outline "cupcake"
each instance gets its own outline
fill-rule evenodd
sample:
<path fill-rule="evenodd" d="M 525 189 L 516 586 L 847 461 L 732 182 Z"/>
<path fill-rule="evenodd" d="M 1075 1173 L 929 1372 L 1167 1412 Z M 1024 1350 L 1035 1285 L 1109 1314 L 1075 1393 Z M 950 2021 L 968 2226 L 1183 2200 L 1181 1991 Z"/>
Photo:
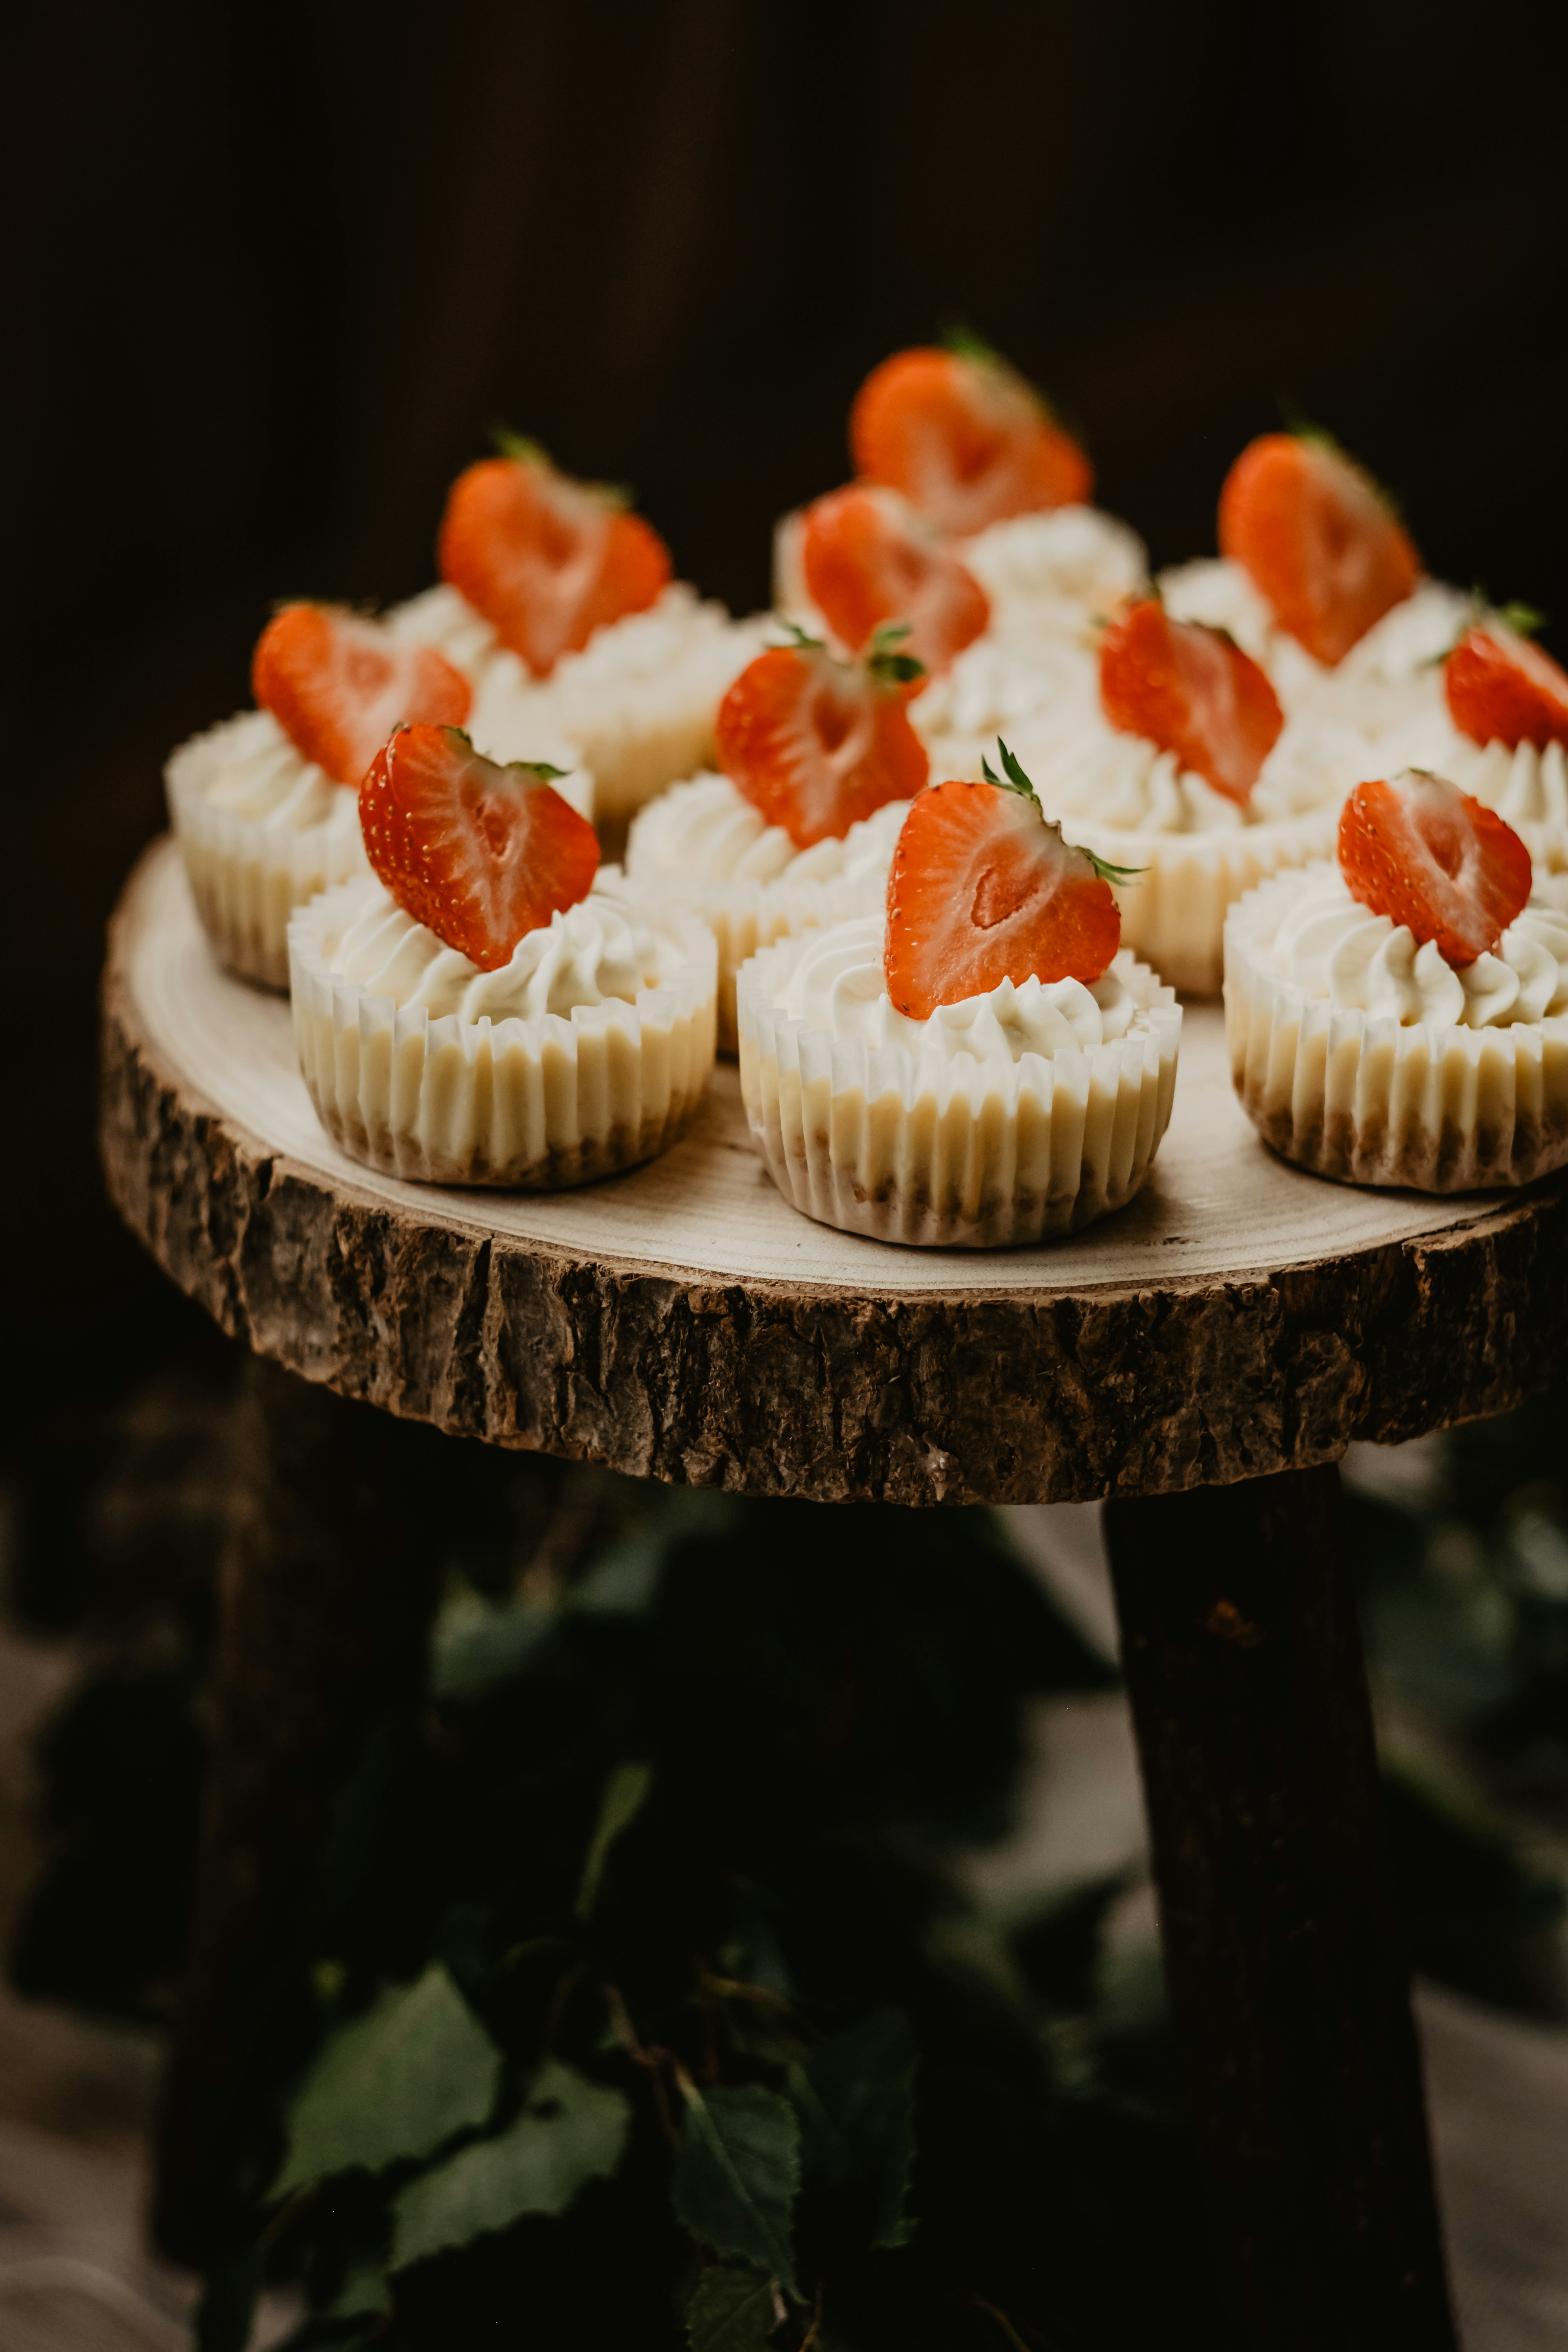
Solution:
<path fill-rule="evenodd" d="M 1074 1230 L 1129 1200 L 1143 1182 L 1170 1116 L 1181 1019 L 1170 990 L 1121 948 L 1117 906 L 1093 859 L 1066 844 L 1010 758 L 1005 779 L 932 784 L 918 796 L 898 838 L 885 912 L 783 940 L 749 961 L 737 981 L 742 1087 L 752 1139 L 784 1198 L 818 1221 L 889 1242 L 968 1247 L 1030 1243 Z"/>
<path fill-rule="evenodd" d="M 1104 632 L 1094 666 L 1072 673 L 1011 739 L 1035 778 L 1044 806 L 1111 869 L 1127 944 L 1184 992 L 1217 995 L 1222 982 L 1224 921 L 1227 907 L 1268 875 L 1330 854 L 1341 802 L 1365 768 L 1365 745 L 1353 730 L 1310 713 L 1288 719 L 1268 675 L 1224 632 L 1176 620 L 1157 599 L 1139 601 Z"/>
<path fill-rule="evenodd" d="M 1493 812 L 1447 781 L 1413 771 L 1360 784 L 1344 804 L 1335 861 L 1273 877 L 1233 909 L 1226 929 L 1226 1014 L 1233 1076 L 1242 1103 L 1266 1140 L 1288 1160 L 1342 1181 L 1443 1192 L 1521 1184 L 1568 1161 L 1568 915 L 1532 892 L 1531 859 L 1522 840 Z"/>
<path fill-rule="evenodd" d="M 359 799 L 371 873 L 327 892 L 293 917 L 289 934 L 293 1017 L 301 1070 L 321 1124 L 347 1153 L 384 1172 L 434 1182 L 540 1190 L 575 1184 L 631 1166 L 667 1149 L 690 1123 L 714 1055 L 716 958 L 711 934 L 695 918 L 660 908 L 600 862 L 593 828 L 536 771 L 489 762 L 455 729 L 417 725 L 397 730 L 366 776 Z"/>
<path fill-rule="evenodd" d="M 761 624 L 733 624 L 720 604 L 700 603 L 692 588 L 672 582 L 669 553 L 649 524 L 626 509 L 618 494 L 562 475 L 533 444 L 508 438 L 503 454 L 471 466 L 452 486 L 439 535 L 439 566 L 447 587 L 420 601 L 420 624 L 476 673 L 475 733 L 500 757 L 513 757 L 548 735 L 574 743 L 596 782 L 596 817 L 614 835 L 649 795 L 711 759 L 713 715 L 724 689 L 759 645 Z"/>
<path fill-rule="evenodd" d="M 1436 770 L 1501 815 L 1524 838 L 1539 874 L 1568 871 L 1568 674 L 1530 639 L 1537 616 L 1518 606 L 1496 612 L 1472 603 L 1441 661 L 1430 666 L 1425 711 L 1383 739 L 1388 762 Z"/>
<path fill-rule="evenodd" d="M 258 641 L 252 667 L 258 707 L 203 733 L 175 751 L 165 770 L 166 795 L 201 919 L 222 961 L 242 975 L 279 989 L 289 985 L 287 931 L 290 912 L 322 889 L 365 870 L 355 792 L 369 763 L 400 719 L 470 725 L 471 683 L 452 660 L 423 640 L 404 613 L 379 622 L 335 608 L 299 603 L 279 611 Z M 591 781 L 579 771 L 562 787 L 587 814 L 591 809 Z M 547 738 L 534 748 L 571 768 L 574 755 Z"/>
<path fill-rule="evenodd" d="M 652 894 L 700 914 L 714 932 L 719 950 L 721 1050 L 736 1050 L 734 974 L 756 949 L 779 938 L 881 908 L 893 847 L 910 801 L 927 781 L 928 759 L 906 713 L 906 699 L 921 680 L 921 665 L 900 649 L 898 630 L 875 640 L 865 662 L 841 662 L 804 633 L 761 654 L 731 686 L 717 714 L 718 750 L 726 772 L 690 778 L 649 804 L 634 822 L 627 851 L 628 874 Z"/>

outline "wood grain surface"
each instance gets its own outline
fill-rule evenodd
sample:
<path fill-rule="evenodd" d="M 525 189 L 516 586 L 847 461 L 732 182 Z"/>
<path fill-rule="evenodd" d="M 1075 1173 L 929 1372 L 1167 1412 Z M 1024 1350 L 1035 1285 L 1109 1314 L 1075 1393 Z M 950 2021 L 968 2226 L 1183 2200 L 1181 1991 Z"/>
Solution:
<path fill-rule="evenodd" d="M 815 1225 L 784 1204 L 750 1150 L 733 1069 L 721 1066 L 695 1131 L 658 1162 L 581 1192 L 542 1197 L 426 1188 L 380 1176 L 346 1159 L 319 1128 L 297 1070 L 286 1003 L 221 972 L 206 950 L 172 844 L 148 850 L 127 885 L 112 929 L 104 988 L 100 1143 L 112 1197 L 163 1266 L 229 1331 L 310 1379 L 455 1433 L 607 1463 L 636 1475 L 823 1500 L 1024 1501 L 1176 1490 L 1332 1459 L 1352 1436 L 1393 1440 L 1505 1406 L 1559 1373 L 1568 1354 L 1568 1185 L 1446 1201 L 1335 1187 L 1284 1165 L 1264 1149 L 1233 1099 L 1216 1009 L 1188 1008 L 1173 1120 L 1149 1187 L 1127 1210 L 1067 1242 L 1002 1253 L 903 1251 Z"/>

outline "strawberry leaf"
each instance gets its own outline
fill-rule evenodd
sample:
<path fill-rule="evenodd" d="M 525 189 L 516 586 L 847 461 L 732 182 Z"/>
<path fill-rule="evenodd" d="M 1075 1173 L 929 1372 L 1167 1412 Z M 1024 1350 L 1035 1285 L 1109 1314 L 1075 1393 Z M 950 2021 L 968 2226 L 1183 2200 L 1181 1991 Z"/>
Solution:
<path fill-rule="evenodd" d="M 1080 842 L 1071 845 L 1089 862 L 1097 877 L 1110 884 L 1126 884 L 1146 872 L 1148 867 L 1121 866 L 1106 859 Z"/>
<path fill-rule="evenodd" d="M 633 1761 L 621 1763 L 610 1773 L 603 1792 L 598 1819 L 591 1839 L 574 1906 L 574 1916 L 585 1921 L 593 1913 L 611 1849 L 645 1806 L 652 1783 L 652 1767 L 645 1762 Z"/>
<path fill-rule="evenodd" d="M 826 650 L 824 639 L 812 635 L 799 623 L 781 617 L 777 618 L 776 625 L 786 633 L 784 645 L 770 649 L 795 649 L 812 651 Z"/>
<path fill-rule="evenodd" d="M 1004 773 L 997 775 L 983 754 L 982 766 L 984 779 L 997 788 L 1015 793 L 1034 802 L 1037 809 L 1040 805 L 1035 787 L 1015 755 L 999 735 L 997 744 Z"/>
<path fill-rule="evenodd" d="M 907 2243 L 916 2226 L 905 2209 L 914 2150 L 913 2079 L 917 2053 L 909 2016 L 900 2010 L 880 2009 L 819 2046 L 805 2063 L 791 2068 L 790 2089 L 801 2119 L 805 2168 L 837 2187 L 866 2179 L 877 2185 L 877 2220 L 871 2243 L 889 2250 Z"/>
<path fill-rule="evenodd" d="M 490 427 L 490 436 L 500 455 L 509 457 L 521 464 L 552 467 L 552 462 L 547 451 L 534 439 L 516 433 L 504 425 L 496 424 Z"/>
<path fill-rule="evenodd" d="M 1005 367 L 1008 364 L 994 348 L 961 320 L 952 320 L 942 329 L 942 347 L 953 355 L 984 365 Z"/>
<path fill-rule="evenodd" d="M 925 665 L 913 656 L 900 650 L 901 641 L 910 634 L 910 625 L 904 623 L 884 623 L 875 631 L 866 660 L 867 672 L 883 683 L 900 685 L 911 683 L 926 676 Z"/>

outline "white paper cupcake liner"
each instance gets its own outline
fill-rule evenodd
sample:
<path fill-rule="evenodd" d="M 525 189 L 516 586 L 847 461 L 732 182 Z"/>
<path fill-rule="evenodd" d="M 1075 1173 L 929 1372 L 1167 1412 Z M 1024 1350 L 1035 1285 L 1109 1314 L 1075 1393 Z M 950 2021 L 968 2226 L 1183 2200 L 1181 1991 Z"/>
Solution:
<path fill-rule="evenodd" d="M 372 877 L 329 892 L 295 915 L 289 932 L 292 1011 L 301 1072 L 322 1127 L 348 1154 L 387 1174 L 444 1184 L 546 1191 L 580 1184 L 653 1158 L 678 1139 L 700 1106 L 715 1053 L 716 953 L 710 933 L 692 918 L 648 913 L 648 919 L 677 938 L 684 959 L 674 978 L 628 1002 L 615 1000 L 558 1014 L 473 1021 L 410 1009 L 347 981 L 331 965 L 332 948 L 381 887 Z"/>
<path fill-rule="evenodd" d="M 663 861 L 664 815 L 684 788 L 677 784 L 670 794 L 648 806 L 632 824 L 626 863 L 628 876 L 659 903 L 695 915 L 711 929 L 718 950 L 718 1044 L 720 1052 L 732 1055 L 738 1051 L 736 977 L 742 966 L 761 949 L 778 940 L 882 909 L 887 891 L 886 869 L 875 875 L 840 875 L 827 879 L 783 877 L 770 882 L 735 877 L 695 877 Z"/>
<path fill-rule="evenodd" d="M 251 710 L 222 723 L 178 748 L 165 767 L 166 799 L 201 920 L 221 961 L 244 977 L 280 991 L 289 987 L 288 929 L 291 913 L 321 892 L 371 871 L 363 847 L 356 792 L 335 782 L 296 753 L 299 783 L 285 806 L 261 817 L 214 803 L 210 796 L 227 767 L 285 738 L 269 713 Z M 586 818 L 594 814 L 593 780 L 584 768 L 576 765 L 555 787 Z M 575 761 L 575 752 L 560 740 L 548 739 L 530 755 L 559 765 Z M 300 824 L 293 816 L 324 807 L 326 815 Z"/>
<path fill-rule="evenodd" d="M 807 942 L 796 938 L 764 950 L 743 967 L 737 982 L 742 1087 L 752 1139 L 779 1190 L 797 1209 L 824 1223 L 889 1242 L 922 1246 L 990 1247 L 1035 1243 L 1075 1230 L 1126 1202 L 1142 1185 L 1169 1119 L 1175 1081 L 1182 1013 L 1170 990 L 1124 951 L 1114 966 L 1140 1006 L 1128 1035 L 1081 1054 L 1030 1055 L 999 1066 L 841 1041 L 785 1014 L 776 1002 Z"/>
<path fill-rule="evenodd" d="M 1449 1024 L 1415 1024 L 1334 1005 L 1269 966 L 1268 953 L 1280 922 L 1309 877 L 1290 873 L 1268 881 L 1233 909 L 1226 928 L 1226 1019 L 1233 1077 L 1240 1101 L 1265 1140 L 1286 1160 L 1337 1181 L 1444 1192 L 1521 1185 L 1568 1162 L 1568 1016 L 1481 1029 Z"/>
<path fill-rule="evenodd" d="M 1122 916 L 1122 943 L 1156 970 L 1169 985 L 1186 995 L 1218 996 L 1225 975 L 1225 928 L 1227 912 L 1237 900 L 1280 868 L 1295 868 L 1332 855 L 1338 834 L 1338 802 L 1289 818 L 1208 832 L 1172 833 L 1111 828 L 1071 815 L 1063 820 L 1068 838 L 1119 866 L 1146 869 L 1136 880 L 1112 886 Z"/>

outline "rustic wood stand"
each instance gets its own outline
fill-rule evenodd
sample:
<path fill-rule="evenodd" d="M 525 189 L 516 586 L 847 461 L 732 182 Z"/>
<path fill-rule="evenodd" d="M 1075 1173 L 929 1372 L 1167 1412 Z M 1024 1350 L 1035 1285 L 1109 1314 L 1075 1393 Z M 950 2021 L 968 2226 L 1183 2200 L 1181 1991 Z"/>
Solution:
<path fill-rule="evenodd" d="M 542 1198 L 416 1188 L 358 1168 L 318 1128 L 296 1067 L 287 1005 L 216 971 L 168 842 L 145 854 L 115 917 L 104 993 L 101 1147 L 114 1200 L 168 1273 L 254 1352 L 317 1387 L 259 1373 L 258 1460 L 287 1492 L 309 1489 L 321 1447 L 364 1448 L 378 1423 L 321 1391 L 489 1442 L 598 1461 L 635 1474 L 768 1495 L 925 1504 L 1112 1497 L 1107 1528 L 1152 1832 L 1168 1973 L 1237 2344 L 1284 2352 L 1435 2352 L 1452 2345 L 1415 2044 L 1378 1867 L 1375 1763 L 1363 1659 L 1338 1547 L 1336 1458 L 1355 1436 L 1390 1442 L 1508 1406 L 1562 1373 L 1568 1353 L 1568 1183 L 1448 1202 L 1334 1188 L 1268 1156 L 1233 1101 L 1217 1011 L 1189 1009 L 1173 1124 L 1149 1188 L 1122 1213 L 1065 1244 L 998 1254 L 905 1252 L 817 1228 L 782 1202 L 749 1147 L 733 1071 L 721 1067 L 695 1132 L 660 1162 L 582 1192 Z M 166 2154 L 189 2173 L 222 2097 L 247 1906 L 264 1899 L 280 1820 L 341 1730 L 342 1706 L 367 1676 L 401 1671 L 406 1629 L 366 1648 L 349 1522 L 339 1507 L 322 1572 L 307 1540 L 258 1537 L 230 1562 L 219 1673 L 220 1744 L 188 2034 L 176 2070 Z M 302 1617 L 320 1687 L 284 1707 L 269 1750 L 265 1695 L 300 1672 Z M 246 1771 L 225 1778 L 223 1740 L 244 1749 Z"/>

